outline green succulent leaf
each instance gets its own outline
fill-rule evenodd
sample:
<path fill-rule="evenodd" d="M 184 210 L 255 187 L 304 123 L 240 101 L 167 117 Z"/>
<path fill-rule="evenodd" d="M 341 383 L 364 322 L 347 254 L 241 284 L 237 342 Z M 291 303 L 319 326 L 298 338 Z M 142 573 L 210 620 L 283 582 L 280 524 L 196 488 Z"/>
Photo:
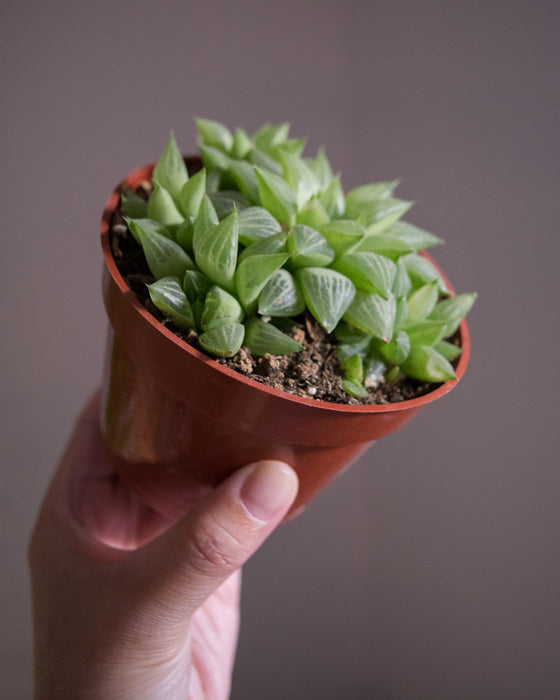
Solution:
<path fill-rule="evenodd" d="M 351 218 L 356 219 L 363 215 L 368 215 L 374 208 L 373 204 L 381 200 L 390 198 L 400 181 L 396 180 L 395 181 L 369 184 L 357 187 L 349 192 L 346 197 L 346 215 Z"/>
<path fill-rule="evenodd" d="M 287 247 L 288 233 L 284 232 L 280 232 L 261 240 L 259 240 L 249 246 L 239 254 L 238 261 L 238 266 L 245 258 L 255 255 L 260 255 L 282 253 L 290 255 L 291 254 Z"/>
<path fill-rule="evenodd" d="M 387 299 L 391 292 L 397 269 L 395 263 L 384 256 L 368 252 L 349 252 L 334 263 L 333 268 L 350 278 L 357 288 L 370 292 L 375 292 Z"/>
<path fill-rule="evenodd" d="M 442 239 L 416 226 L 404 221 L 398 221 L 391 226 L 387 233 L 393 237 L 397 238 L 405 244 L 409 246 L 413 251 L 418 251 L 427 248 L 442 244 Z"/>
<path fill-rule="evenodd" d="M 409 210 L 412 206 L 413 202 L 388 197 L 372 203 L 370 209 L 359 216 L 358 219 L 367 229 L 370 235 L 379 234 L 385 231 Z"/>
<path fill-rule="evenodd" d="M 379 351 L 385 360 L 394 365 L 400 365 L 407 359 L 411 346 L 411 342 L 408 334 L 404 331 L 399 331 L 393 339 L 389 343 L 383 344 L 379 347 Z"/>
<path fill-rule="evenodd" d="M 153 180 L 158 182 L 172 197 L 174 203 L 179 204 L 181 191 L 183 187 L 189 178 L 184 159 L 179 149 L 172 131 L 169 140 L 164 150 L 153 171 Z"/>
<path fill-rule="evenodd" d="M 316 157 L 312 159 L 305 159 L 309 168 L 315 175 L 319 183 L 320 191 L 325 191 L 329 186 L 334 176 L 329 162 L 324 149 L 320 148 Z"/>
<path fill-rule="evenodd" d="M 402 364 L 401 369 L 406 375 L 421 381 L 440 382 L 456 379 L 456 375 L 450 363 L 439 353 L 434 348 L 429 346 L 420 345 L 411 347 L 409 355 L 406 361 Z"/>
<path fill-rule="evenodd" d="M 251 164 L 266 172 L 272 173 L 281 178 L 283 175 L 283 170 L 281 164 L 272 157 L 257 147 L 253 147 L 249 154 L 248 159 Z"/>
<path fill-rule="evenodd" d="M 268 123 L 258 129 L 253 136 L 253 141 L 261 150 L 267 150 L 268 148 L 285 142 L 289 135 L 290 125 L 289 123 L 282 123 L 277 125 L 273 125 Z"/>
<path fill-rule="evenodd" d="M 189 179 L 183 186 L 180 192 L 178 200 L 179 206 L 185 217 L 196 218 L 204 195 L 206 190 L 206 169 L 204 168 Z"/>
<path fill-rule="evenodd" d="M 148 201 L 147 210 L 147 216 L 148 218 L 159 222 L 167 226 L 175 226 L 181 223 L 184 218 L 177 207 L 170 193 L 155 179 L 153 182 L 153 190 Z"/>
<path fill-rule="evenodd" d="M 229 190 L 222 190 L 208 195 L 213 205 L 220 220 L 231 214 L 235 209 L 239 212 L 244 210 L 250 206 L 249 202 L 245 196 L 237 191 Z"/>
<path fill-rule="evenodd" d="M 131 218 L 147 218 L 147 201 L 136 193 L 129 189 L 125 188 L 121 193 L 121 207 L 124 215 Z"/>
<path fill-rule="evenodd" d="M 406 267 L 400 258 L 396 264 L 397 269 L 395 278 L 393 284 L 393 294 L 397 297 L 406 297 L 412 289 L 412 285 Z"/>
<path fill-rule="evenodd" d="M 175 230 L 174 239 L 183 249 L 192 254 L 193 245 L 194 229 L 195 218 L 191 217 L 187 217 Z"/>
<path fill-rule="evenodd" d="M 230 166 L 231 160 L 225 152 L 215 147 L 203 145 L 199 146 L 200 155 L 203 165 L 209 172 L 213 170 L 222 171 L 227 171 Z"/>
<path fill-rule="evenodd" d="M 341 359 L 341 368 L 344 372 L 346 378 L 358 384 L 362 384 L 364 380 L 364 371 L 363 362 L 360 354 L 354 354 L 344 359 Z"/>
<path fill-rule="evenodd" d="M 422 320 L 414 322 L 407 322 L 405 325 L 406 330 L 413 345 L 422 345 L 431 346 L 435 344 L 445 337 L 446 324 L 438 321 Z"/>
<path fill-rule="evenodd" d="M 233 324 L 225 325 L 214 328 L 205 332 L 199 336 L 199 342 L 202 348 L 207 352 L 214 355 L 222 357 L 231 357 L 237 353 L 242 346 L 245 333 L 245 328 L 244 324 L 234 323 Z"/>
<path fill-rule="evenodd" d="M 296 193 L 296 200 L 298 209 L 302 207 L 310 198 L 319 192 L 319 182 L 314 174 L 303 160 L 296 155 L 288 152 L 280 152 L 279 156 L 279 160 L 283 168 L 284 177 L 286 181 Z"/>
<path fill-rule="evenodd" d="M 395 328 L 400 329 L 405 323 L 408 317 L 408 303 L 406 297 L 398 297 L 396 303 Z"/>
<path fill-rule="evenodd" d="M 357 398 L 367 398 L 368 394 L 367 389 L 362 385 L 356 382 L 346 378 L 342 378 L 341 383 L 342 389 L 348 394 Z"/>
<path fill-rule="evenodd" d="M 277 269 L 272 275 L 265 285 L 259 297 L 258 309 L 260 314 L 275 317 L 295 317 L 302 313 L 305 309 L 305 300 L 298 284 L 295 279 L 287 269 Z"/>
<path fill-rule="evenodd" d="M 439 292 L 447 295 L 449 292 L 443 279 L 440 274 L 432 264 L 427 259 L 416 253 L 408 254 L 400 259 L 404 264 L 413 287 L 417 288 L 427 283 L 437 281 Z"/>
<path fill-rule="evenodd" d="M 150 270 L 156 279 L 172 276 L 183 278 L 186 271 L 196 267 L 189 255 L 174 241 L 152 229 L 139 224 L 137 219 L 134 223 Z"/>
<path fill-rule="evenodd" d="M 281 231 L 282 227 L 270 213 L 265 209 L 261 207 L 250 207 L 239 214 L 239 240 L 242 245 L 247 246 L 260 240 L 265 239 Z"/>
<path fill-rule="evenodd" d="M 360 357 L 365 357 L 369 351 L 372 339 L 370 335 L 349 327 L 345 322 L 340 322 L 335 330 L 335 334 L 338 341 L 338 350 L 339 358 L 341 362 L 357 353 Z"/>
<path fill-rule="evenodd" d="M 354 221 L 341 219 L 335 221 L 327 222 L 320 227 L 319 232 L 323 235 L 334 252 L 337 259 L 346 252 L 352 250 L 362 241 L 365 236 L 365 229 L 358 223 Z"/>
<path fill-rule="evenodd" d="M 301 351 L 302 345 L 270 323 L 265 322 L 257 317 L 253 317 L 246 323 L 245 344 L 250 350 L 252 354 L 259 356 L 269 353 L 273 355 L 281 355 Z"/>
<path fill-rule="evenodd" d="M 160 223 L 160 222 L 145 218 L 135 219 L 124 217 L 130 231 L 137 242 L 141 245 L 140 233 L 141 231 L 157 233 L 173 240 L 174 238 L 170 230 L 165 225 Z"/>
<path fill-rule="evenodd" d="M 215 209 L 208 195 L 204 195 L 201 202 L 198 213 L 194 223 L 193 240 L 193 246 L 197 246 L 197 242 L 201 235 L 213 228 L 219 223 L 219 219 Z"/>
<path fill-rule="evenodd" d="M 213 285 L 212 281 L 199 271 L 193 270 L 187 270 L 183 282 L 183 289 L 191 307 L 192 308 L 197 328 L 201 328 L 201 320 L 207 294 Z"/>
<path fill-rule="evenodd" d="M 251 204 L 260 205 L 260 198 L 257 178 L 254 166 L 246 161 L 240 160 L 231 160 L 229 167 L 229 172 L 239 189 L 247 198 Z"/>
<path fill-rule="evenodd" d="M 409 321 L 419 321 L 424 319 L 430 315 L 434 309 L 439 297 L 439 286 L 437 281 L 423 285 L 413 292 L 408 298 L 408 317 Z"/>
<path fill-rule="evenodd" d="M 150 297 L 155 306 L 174 322 L 177 327 L 184 329 L 196 329 L 196 323 L 193 311 L 179 282 L 178 278 L 174 277 L 165 277 L 151 284 L 147 285 Z"/>
<path fill-rule="evenodd" d="M 329 221 L 329 217 L 324 206 L 317 198 L 313 198 L 306 203 L 298 212 L 296 218 L 297 224 L 306 225 L 318 230 Z"/>
<path fill-rule="evenodd" d="M 356 250 L 381 254 L 393 260 L 397 260 L 402 256 L 414 251 L 407 243 L 387 232 L 379 234 L 368 234 L 360 243 L 356 248 Z"/>
<path fill-rule="evenodd" d="M 441 340 L 434 345 L 434 349 L 446 359 L 451 362 L 457 358 L 462 352 L 462 348 L 454 344 L 444 340 Z"/>
<path fill-rule="evenodd" d="M 352 303 L 344 315 L 345 320 L 364 332 L 368 333 L 388 343 L 392 339 L 396 312 L 396 298 L 391 294 L 388 299 L 383 299 L 379 294 L 358 291 Z"/>
<path fill-rule="evenodd" d="M 194 248 L 195 260 L 199 268 L 214 282 L 229 291 L 234 291 L 234 277 L 236 268 L 238 249 L 238 216 L 236 210 L 216 226 L 198 234 L 195 227 Z"/>
<path fill-rule="evenodd" d="M 231 157 L 237 159 L 242 159 L 246 157 L 251 149 L 252 145 L 251 139 L 243 129 L 236 129 L 233 137 L 231 149 Z"/>
<path fill-rule="evenodd" d="M 297 278 L 301 286 L 307 306 L 312 314 L 327 332 L 332 332 L 352 302 L 356 292 L 354 284 L 345 276 L 338 272 L 327 268 L 309 267 L 298 270 Z"/>
<path fill-rule="evenodd" d="M 216 285 L 211 287 L 206 296 L 205 302 L 200 324 L 203 331 L 210 330 L 217 327 L 234 323 L 241 323 L 244 317 L 244 313 L 240 304 L 236 298 L 221 288 Z"/>
<path fill-rule="evenodd" d="M 256 310 L 258 297 L 266 284 L 274 272 L 281 267 L 289 259 L 289 254 L 265 254 L 261 255 L 252 255 L 242 260 L 237 269 L 235 277 L 235 282 L 238 296 L 248 314 L 252 313 Z"/>
<path fill-rule="evenodd" d="M 382 378 L 387 370 L 387 366 L 382 357 L 376 350 L 372 350 L 367 356 L 364 362 L 366 381 L 369 384 L 377 384 Z"/>
<path fill-rule="evenodd" d="M 339 219 L 344 215 L 345 209 L 345 199 L 343 190 L 340 181 L 340 177 L 336 176 L 332 180 L 329 186 L 322 192 L 317 195 L 318 199 L 323 205 L 330 219 Z"/>
<path fill-rule="evenodd" d="M 295 223 L 295 219 L 297 208 L 296 198 L 295 194 L 288 184 L 280 177 L 268 171 L 256 167 L 256 173 L 260 199 L 262 206 L 268 210 L 280 223 L 289 228 Z"/>
<path fill-rule="evenodd" d="M 288 245 L 293 254 L 290 263 L 295 267 L 305 267 L 309 266 L 322 267 L 329 265 L 334 260 L 334 252 L 325 239 L 320 233 L 311 227 L 298 224 L 294 226 L 288 239 Z"/>
<path fill-rule="evenodd" d="M 476 299 L 476 294 L 473 293 L 469 294 L 460 294 L 450 298 L 438 302 L 434 309 L 429 316 L 431 320 L 440 321 L 446 324 L 445 337 L 451 336 L 457 329 L 461 321 L 471 308 Z"/>
<path fill-rule="evenodd" d="M 201 143 L 219 150 L 229 153 L 233 145 L 233 137 L 229 129 L 222 124 L 216 121 L 196 117 L 195 122 Z"/>

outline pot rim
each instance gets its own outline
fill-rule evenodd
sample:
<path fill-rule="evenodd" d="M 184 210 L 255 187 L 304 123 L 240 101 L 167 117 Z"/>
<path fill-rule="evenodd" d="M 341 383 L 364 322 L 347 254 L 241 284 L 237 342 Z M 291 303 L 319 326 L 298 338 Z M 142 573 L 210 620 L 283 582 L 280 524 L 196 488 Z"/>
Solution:
<path fill-rule="evenodd" d="M 118 205 L 120 194 L 125 187 L 132 188 L 141 181 L 151 179 L 155 162 L 132 171 L 116 186 L 106 203 L 102 217 L 100 231 L 102 248 L 105 266 L 129 306 L 148 323 L 162 334 L 170 342 L 218 372 L 249 387 L 302 406 L 312 407 L 322 411 L 355 414 L 383 413 L 417 409 L 449 393 L 462 378 L 466 370 L 470 355 L 470 337 L 466 320 L 462 320 L 459 327 L 462 351 L 455 369 L 457 379 L 447 381 L 423 396 L 395 403 L 368 405 L 356 405 L 340 404 L 303 397 L 279 390 L 251 379 L 221 364 L 182 340 L 162 324 L 141 304 L 120 273 L 113 257 L 110 240 L 110 223 L 112 216 Z M 452 296 L 455 292 L 447 277 L 431 257 L 422 250 L 422 255 L 430 261 L 441 275 Z M 193 160 L 193 156 L 185 156 L 187 163 Z"/>

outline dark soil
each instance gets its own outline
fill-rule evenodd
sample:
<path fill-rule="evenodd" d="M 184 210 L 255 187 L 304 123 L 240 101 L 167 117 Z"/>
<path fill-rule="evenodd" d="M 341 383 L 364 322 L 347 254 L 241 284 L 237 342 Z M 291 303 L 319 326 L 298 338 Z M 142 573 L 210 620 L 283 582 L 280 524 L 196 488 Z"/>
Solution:
<path fill-rule="evenodd" d="M 382 382 L 368 388 L 368 398 L 360 399 L 349 396 L 341 387 L 339 364 L 336 349 L 331 337 L 311 316 L 305 315 L 297 319 L 297 324 L 290 330 L 285 331 L 303 345 L 303 350 L 292 355 L 253 357 L 245 346 L 232 358 L 211 358 L 216 361 L 254 380 L 289 393 L 318 400 L 342 404 L 365 405 L 394 403 L 418 397 L 432 391 L 439 385 L 406 378 L 397 382 Z M 146 285 L 154 281 L 146 262 L 141 248 L 129 232 L 121 212 L 117 209 L 111 223 L 111 245 L 114 259 L 121 274 L 144 307 L 180 338 L 200 351 L 204 352 L 198 344 L 196 332 L 180 330 L 157 309 L 150 299 Z M 138 189 L 139 194 L 148 195 L 151 184 L 147 182 Z"/>

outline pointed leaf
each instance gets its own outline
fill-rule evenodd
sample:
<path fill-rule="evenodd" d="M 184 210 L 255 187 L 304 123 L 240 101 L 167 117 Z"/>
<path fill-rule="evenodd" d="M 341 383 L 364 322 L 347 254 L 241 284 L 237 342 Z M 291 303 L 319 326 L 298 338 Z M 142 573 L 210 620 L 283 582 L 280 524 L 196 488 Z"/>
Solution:
<path fill-rule="evenodd" d="M 401 369 L 404 374 L 408 376 L 422 381 L 437 382 L 444 382 L 448 380 L 456 379 L 456 375 L 450 363 L 432 347 L 420 345 L 421 346 L 413 346 L 406 361 L 401 365 Z"/>
<path fill-rule="evenodd" d="M 170 276 L 175 276 L 182 279 L 187 269 L 195 269 L 195 265 L 189 256 L 178 244 L 150 228 L 139 225 L 136 220 L 137 229 L 140 240 L 148 266 L 156 279 L 159 279 Z"/>
<path fill-rule="evenodd" d="M 121 206 L 123 214 L 131 218 L 147 218 L 147 201 L 141 197 L 136 193 L 129 189 L 124 189 L 121 193 Z"/>
<path fill-rule="evenodd" d="M 231 157 L 237 159 L 242 159 L 247 156 L 252 146 L 252 143 L 247 133 L 242 129 L 237 129 L 233 136 L 231 151 Z"/>
<path fill-rule="evenodd" d="M 427 259 L 416 253 L 408 254 L 400 259 L 404 264 L 413 287 L 417 288 L 429 282 L 437 281 L 440 293 L 445 294 L 449 293 L 445 284 L 440 274 L 435 268 Z"/>
<path fill-rule="evenodd" d="M 257 304 L 257 300 L 263 288 L 274 272 L 282 266 L 289 259 L 289 254 L 266 254 L 262 255 L 253 255 L 242 260 L 237 269 L 235 279 L 237 294 L 248 314 L 252 313 L 256 310 Z"/>
<path fill-rule="evenodd" d="M 239 189 L 248 199 L 250 203 L 256 205 L 260 204 L 260 200 L 257 177 L 254 166 L 246 161 L 238 160 L 231 160 L 229 167 L 229 172 Z"/>
<path fill-rule="evenodd" d="M 287 227 L 291 227 L 295 222 L 295 218 L 297 207 L 296 198 L 294 192 L 284 180 L 271 172 L 256 168 L 256 173 L 260 199 L 262 206 L 268 210 L 279 222 Z"/>
<path fill-rule="evenodd" d="M 131 219 L 125 216 L 125 220 L 130 231 L 137 242 L 141 245 L 140 233 L 142 230 L 160 234 L 173 241 L 173 235 L 165 225 L 147 218 Z"/>
<path fill-rule="evenodd" d="M 199 336 L 199 342 L 202 348 L 207 352 L 214 355 L 224 357 L 230 357 L 236 354 L 242 346 L 245 332 L 245 328 L 243 324 L 235 323 L 214 328 Z"/>
<path fill-rule="evenodd" d="M 433 345 L 445 337 L 446 324 L 438 321 L 422 320 L 414 322 L 406 322 L 405 328 L 409 336 L 412 345 Z"/>
<path fill-rule="evenodd" d="M 360 186 L 347 193 L 346 200 L 346 216 L 356 219 L 371 210 L 374 202 L 391 197 L 399 181 L 397 180 L 390 182 L 374 183 Z"/>
<path fill-rule="evenodd" d="M 288 239 L 288 245 L 293 254 L 291 260 L 291 264 L 295 267 L 305 267 L 309 266 L 322 267 L 329 265 L 334 260 L 334 252 L 325 239 L 320 233 L 311 227 L 298 224 L 294 226 Z"/>
<path fill-rule="evenodd" d="M 194 229 L 195 219 L 192 217 L 188 217 L 175 229 L 174 239 L 183 249 L 192 254 L 193 246 Z"/>
<path fill-rule="evenodd" d="M 406 213 L 412 207 L 413 202 L 406 201 L 392 198 L 386 198 L 374 202 L 370 208 L 358 217 L 358 221 L 368 228 L 368 233 L 372 235 L 381 233 L 387 229 L 396 221 Z"/>
<path fill-rule="evenodd" d="M 198 214 L 194 223 L 193 243 L 193 247 L 197 245 L 197 241 L 199 237 L 210 229 L 215 227 L 219 223 L 219 219 L 214 207 L 208 195 L 203 196 L 200 206 Z"/>
<path fill-rule="evenodd" d="M 368 392 L 366 388 L 362 385 L 356 382 L 345 378 L 341 380 L 342 389 L 348 394 L 357 398 L 368 398 Z"/>
<path fill-rule="evenodd" d="M 302 159 L 290 153 L 284 153 L 280 152 L 279 160 L 283 168 L 284 177 L 286 181 L 296 193 L 297 207 L 301 208 L 311 197 L 319 192 L 319 182 L 313 173 Z"/>
<path fill-rule="evenodd" d="M 354 354 L 344 359 L 341 359 L 340 364 L 341 368 L 345 374 L 346 378 L 359 384 L 362 384 L 364 379 L 364 370 L 362 358 L 359 354 Z"/>
<path fill-rule="evenodd" d="M 355 250 L 367 252 L 372 252 L 384 255 L 394 260 L 413 251 L 413 249 L 405 242 L 387 232 L 380 234 L 369 234 L 362 240 Z"/>
<path fill-rule="evenodd" d="M 237 299 L 226 291 L 215 285 L 208 292 L 206 298 L 200 324 L 203 332 L 217 327 L 234 323 L 241 323 L 244 317 L 244 313 L 242 308 Z"/>
<path fill-rule="evenodd" d="M 270 213 L 265 209 L 261 207 L 250 207 L 239 214 L 239 240 L 243 245 L 247 246 L 259 240 L 264 239 L 272 235 L 281 231 L 282 227 Z"/>
<path fill-rule="evenodd" d="M 408 334 L 404 331 L 399 331 L 395 337 L 388 343 L 382 344 L 379 350 L 384 359 L 394 365 L 401 365 L 407 358 L 410 350 L 411 344 Z"/>
<path fill-rule="evenodd" d="M 396 310 L 396 301 L 394 296 L 391 294 L 387 300 L 376 294 L 358 291 L 353 301 L 344 316 L 345 320 L 353 325 L 360 330 L 368 333 L 388 343 L 392 339 Z"/>
<path fill-rule="evenodd" d="M 242 211 L 249 207 L 249 203 L 245 196 L 239 192 L 232 190 L 222 190 L 208 195 L 214 207 L 219 219 L 223 219 L 235 210 L 238 212 Z"/>
<path fill-rule="evenodd" d="M 277 145 L 283 142 L 288 138 L 290 126 L 290 123 L 283 123 L 276 125 L 266 123 L 253 135 L 253 142 L 260 148 L 264 150 L 271 146 Z"/>
<path fill-rule="evenodd" d="M 306 225 L 316 229 L 316 231 L 329 221 L 328 215 L 322 203 L 317 198 L 313 198 L 304 205 L 297 214 L 296 219 L 297 224 Z"/>
<path fill-rule="evenodd" d="M 281 164 L 279 163 L 269 155 L 257 147 L 253 147 L 250 152 L 248 158 L 250 163 L 264 171 L 270 172 L 281 178 L 283 177 L 283 170 Z"/>
<path fill-rule="evenodd" d="M 298 270 L 297 278 L 301 286 L 307 306 L 312 314 L 327 332 L 332 332 L 350 305 L 355 294 L 355 288 L 352 282 L 345 276 L 333 270 L 325 268 L 309 267 Z"/>
<path fill-rule="evenodd" d="M 393 283 L 393 294 L 397 297 L 406 297 L 412 288 L 412 284 L 409 277 L 407 270 L 402 260 L 398 260 L 396 264 L 397 268 L 395 279 Z"/>
<path fill-rule="evenodd" d="M 261 255 L 281 253 L 291 255 L 287 245 L 288 233 L 284 232 L 280 232 L 261 240 L 257 241 L 249 246 L 239 254 L 238 261 L 238 265 L 245 259 L 253 255 Z"/>
<path fill-rule="evenodd" d="M 234 277 L 237 260 L 238 246 L 238 219 L 237 212 L 234 212 L 216 226 L 197 235 L 195 223 L 194 251 L 196 264 L 205 274 L 217 284 L 230 291 L 234 291 Z"/>
<path fill-rule="evenodd" d="M 333 268 L 350 278 L 357 288 L 370 292 L 376 292 L 387 299 L 391 292 L 397 269 L 395 263 L 383 256 L 367 252 L 351 252 L 343 256 L 333 264 Z"/>
<path fill-rule="evenodd" d="M 196 329 L 196 324 L 193 312 L 177 277 L 165 277 L 147 286 L 150 297 L 155 306 L 174 322 L 177 327 L 184 329 Z"/>
<path fill-rule="evenodd" d="M 446 323 L 445 337 L 451 336 L 457 329 L 461 321 L 471 308 L 475 301 L 477 296 L 474 292 L 470 294 L 461 294 L 442 301 L 438 302 L 434 309 L 430 315 L 430 319 L 440 321 Z"/>
<path fill-rule="evenodd" d="M 170 193 L 154 179 L 153 184 L 153 190 L 148 202 L 147 209 L 148 218 L 155 220 L 167 226 L 179 225 L 184 219 L 183 215 L 179 211 Z"/>
<path fill-rule="evenodd" d="M 231 149 L 233 144 L 233 138 L 229 129 L 222 124 L 216 121 L 196 117 L 195 122 L 200 139 L 203 144 L 228 153 Z"/>
<path fill-rule="evenodd" d="M 260 314 L 275 317 L 295 317 L 302 313 L 305 309 L 305 300 L 297 282 L 287 269 L 279 269 L 269 278 L 260 295 L 258 309 Z"/>
<path fill-rule="evenodd" d="M 408 317 L 409 321 L 419 321 L 424 319 L 432 313 L 439 297 L 438 282 L 430 282 L 414 291 L 408 298 Z"/>
<path fill-rule="evenodd" d="M 153 171 L 153 180 L 157 181 L 171 196 L 175 204 L 179 204 L 181 190 L 189 178 L 185 162 L 176 142 L 173 132 L 171 132 L 169 140 Z"/>
<path fill-rule="evenodd" d="M 365 235 L 365 229 L 358 222 L 340 219 L 323 224 L 320 228 L 319 231 L 325 238 L 334 252 L 336 258 L 347 252 L 362 240 Z"/>
<path fill-rule="evenodd" d="M 306 159 L 309 168 L 315 175 L 319 183 L 320 191 L 326 190 L 329 186 L 334 176 L 329 162 L 326 156 L 324 149 L 320 148 L 316 157 L 312 159 Z"/>
<path fill-rule="evenodd" d="M 193 311 L 194 316 L 197 328 L 201 327 L 201 319 L 207 294 L 213 285 L 211 280 L 199 271 L 187 270 L 183 282 L 183 289 Z"/>
<path fill-rule="evenodd" d="M 185 217 L 189 217 L 196 218 L 204 195 L 206 190 L 206 169 L 204 168 L 189 179 L 183 186 L 179 195 L 179 206 Z"/>
<path fill-rule="evenodd" d="M 441 340 L 434 345 L 434 349 L 446 359 L 451 362 L 459 356 L 462 352 L 462 348 L 452 343 L 448 342 L 444 340 Z"/>
<path fill-rule="evenodd" d="M 299 351 L 303 348 L 298 342 L 278 329 L 273 325 L 253 316 L 246 324 L 245 344 L 250 350 L 253 355 L 261 356 L 266 354 L 279 355 L 288 354 Z"/>
<path fill-rule="evenodd" d="M 343 189 L 342 189 L 339 177 L 334 177 L 327 189 L 322 192 L 318 195 L 318 199 L 323 205 L 330 219 L 337 219 L 343 216 L 345 211 L 345 199 Z"/>
<path fill-rule="evenodd" d="M 200 145 L 199 150 L 201 159 L 204 166 L 208 171 L 209 176 L 211 170 L 226 171 L 229 169 L 231 160 L 227 154 L 217 148 L 210 146 Z"/>
<path fill-rule="evenodd" d="M 416 226 L 404 221 L 397 221 L 388 231 L 392 237 L 396 237 L 413 250 L 416 251 L 442 244 L 442 239 Z"/>

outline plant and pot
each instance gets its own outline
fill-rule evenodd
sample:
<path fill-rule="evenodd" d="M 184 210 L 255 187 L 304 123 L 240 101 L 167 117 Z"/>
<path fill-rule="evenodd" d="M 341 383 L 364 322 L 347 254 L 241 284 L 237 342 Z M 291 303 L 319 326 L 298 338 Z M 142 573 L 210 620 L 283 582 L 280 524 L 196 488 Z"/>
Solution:
<path fill-rule="evenodd" d="M 241 466 L 256 459 L 275 458 L 290 462 L 300 477 L 300 492 L 292 510 L 298 509 L 373 441 L 399 428 L 422 407 L 450 391 L 466 370 L 470 341 L 464 319 L 476 295 L 457 294 L 424 249 L 442 243 L 438 237 L 401 220 L 412 204 L 394 197 L 397 182 L 374 183 L 344 192 L 339 175 L 334 174 L 323 149 L 313 158 L 302 157 L 304 141 L 289 137 L 288 125 L 265 125 L 251 136 L 239 128 L 233 133 L 220 123 L 198 119 L 199 156 L 183 158 L 172 134 L 158 162 L 134 171 L 113 191 L 103 214 L 101 234 L 104 257 L 104 298 L 110 324 L 102 407 L 102 430 L 110 454 L 124 480 L 157 509 L 178 518 L 191 500 Z"/>

